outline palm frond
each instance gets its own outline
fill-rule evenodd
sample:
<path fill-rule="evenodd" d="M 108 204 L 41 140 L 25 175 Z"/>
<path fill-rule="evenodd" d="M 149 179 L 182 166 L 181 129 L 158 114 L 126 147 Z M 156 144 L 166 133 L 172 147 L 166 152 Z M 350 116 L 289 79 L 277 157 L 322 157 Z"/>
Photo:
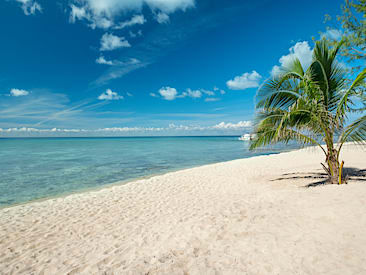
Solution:
<path fill-rule="evenodd" d="M 342 144 L 345 142 L 350 141 L 362 144 L 366 144 L 366 115 L 364 115 L 356 120 L 346 128 L 344 132 L 340 138 L 340 143 Z"/>
<path fill-rule="evenodd" d="M 366 115 L 363 115 L 365 116 L 359 118 L 347 127 L 340 137 L 339 140 L 338 154 L 337 158 L 339 158 L 339 155 L 344 144 L 346 141 L 358 143 L 366 146 Z"/>
<path fill-rule="evenodd" d="M 357 89 L 361 87 L 363 87 L 366 77 L 366 67 L 356 78 L 349 88 L 348 90 L 343 91 L 342 95 L 337 105 L 336 116 L 337 121 L 338 119 L 343 120 L 346 114 L 350 109 L 351 97 L 357 94 Z"/>
<path fill-rule="evenodd" d="M 275 108 L 273 107 L 282 108 L 286 108 L 291 105 L 299 98 L 299 94 L 293 91 L 289 90 L 278 90 L 276 91 L 268 92 L 257 104 L 256 108 Z"/>
<path fill-rule="evenodd" d="M 323 147 L 314 138 L 303 133 L 297 131 L 293 129 L 281 129 L 280 132 L 278 128 L 267 128 L 256 133 L 256 137 L 250 142 L 250 150 L 256 149 L 256 148 L 264 146 L 271 144 L 275 144 L 281 142 L 286 144 L 292 140 L 298 141 L 297 142 L 302 145 L 317 145 L 324 151 Z"/>
<path fill-rule="evenodd" d="M 293 58 L 292 62 L 285 68 L 284 68 L 286 73 L 295 74 L 299 77 L 303 77 L 304 75 L 304 70 L 302 65 L 299 59 L 296 57 L 297 58 Z"/>

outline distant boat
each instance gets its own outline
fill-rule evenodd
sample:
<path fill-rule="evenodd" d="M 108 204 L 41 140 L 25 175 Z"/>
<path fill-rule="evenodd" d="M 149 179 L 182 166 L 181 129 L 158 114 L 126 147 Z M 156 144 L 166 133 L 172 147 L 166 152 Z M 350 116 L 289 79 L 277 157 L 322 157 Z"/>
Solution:
<path fill-rule="evenodd" d="M 254 136 L 250 134 L 246 134 L 242 135 L 242 136 L 237 139 L 243 141 L 248 141 L 252 140 Z"/>

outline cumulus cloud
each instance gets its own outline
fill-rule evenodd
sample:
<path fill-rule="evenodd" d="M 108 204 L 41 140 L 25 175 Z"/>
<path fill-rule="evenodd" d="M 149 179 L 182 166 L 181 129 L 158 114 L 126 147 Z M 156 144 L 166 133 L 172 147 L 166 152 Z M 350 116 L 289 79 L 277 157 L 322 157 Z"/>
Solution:
<path fill-rule="evenodd" d="M 199 90 L 195 90 L 187 89 L 187 91 L 183 93 L 182 93 L 181 97 L 190 96 L 188 97 L 195 98 L 201 98 L 202 96 L 202 92 Z"/>
<path fill-rule="evenodd" d="M 10 94 L 12 96 L 17 97 L 21 96 L 25 96 L 29 94 L 29 91 L 28 91 L 21 89 L 13 89 L 15 88 L 11 89 Z"/>
<path fill-rule="evenodd" d="M 110 65 L 114 65 L 114 62 L 110 60 L 106 60 L 104 56 L 100 56 L 100 57 L 96 59 L 96 63 L 99 64 Z"/>
<path fill-rule="evenodd" d="M 73 23 L 77 20 L 88 19 L 89 16 L 86 11 L 85 8 L 76 6 L 72 4 L 73 5 L 70 5 L 71 10 L 70 14 L 70 18 L 69 19 L 71 23 Z"/>
<path fill-rule="evenodd" d="M 170 19 L 169 15 L 163 12 L 158 12 L 160 13 L 156 14 L 156 18 L 157 22 L 161 24 L 168 23 L 169 23 Z"/>
<path fill-rule="evenodd" d="M 159 90 L 159 94 L 166 100 L 170 101 L 176 99 L 176 98 L 178 94 L 177 90 L 175 88 L 167 87 L 163 87 Z"/>
<path fill-rule="evenodd" d="M 119 23 L 118 25 L 113 28 L 117 29 L 121 29 L 132 26 L 139 24 L 140 25 L 144 24 L 146 21 L 143 15 L 134 15 L 130 20 Z"/>
<path fill-rule="evenodd" d="M 109 33 L 106 33 L 102 36 L 100 44 L 101 43 L 100 51 L 109 51 L 114 50 L 120 48 L 127 47 L 131 47 L 131 46 L 127 40 L 123 37 L 119 37 Z"/>
<path fill-rule="evenodd" d="M 312 59 L 312 54 L 313 52 L 309 45 L 307 41 L 302 41 L 304 42 L 298 42 L 293 46 L 289 49 L 290 54 L 282 56 L 279 60 L 280 66 L 277 66 L 277 65 L 272 68 L 271 75 L 274 76 L 280 73 L 282 69 L 280 68 L 285 68 L 291 65 L 291 64 L 295 58 L 298 58 L 300 62 L 305 70 L 310 66 Z"/>
<path fill-rule="evenodd" d="M 133 97 L 133 94 L 129 92 L 125 93 L 128 95 L 126 96 Z"/>
<path fill-rule="evenodd" d="M 70 23 L 75 23 L 77 19 L 78 20 L 85 20 L 89 22 L 88 26 L 94 29 L 96 28 L 107 29 L 115 25 L 112 19 L 104 16 L 94 16 L 88 11 L 86 7 L 81 6 L 77 6 L 71 3 L 70 8 L 71 8 L 70 15 L 69 19 Z"/>
<path fill-rule="evenodd" d="M 148 6 L 153 12 L 159 14 L 160 12 L 167 15 L 178 10 L 184 11 L 195 6 L 195 0 L 116 0 L 73 0 L 73 2 L 70 6 L 71 9 L 70 14 L 70 22 L 75 22 L 75 20 L 86 20 L 90 23 L 89 26 L 93 28 L 97 27 L 100 28 L 108 28 L 114 26 L 121 27 L 121 25 L 114 25 L 115 18 L 127 12 L 136 11 L 141 11 L 144 5 Z M 132 26 L 128 24 L 123 27 Z"/>
<path fill-rule="evenodd" d="M 117 94 L 119 93 L 114 92 L 110 89 L 107 89 L 106 92 L 101 94 L 98 98 L 100 100 L 119 100 L 124 98 L 123 96 L 119 95 Z"/>
<path fill-rule="evenodd" d="M 33 0 L 14 0 L 17 2 L 21 3 L 21 7 L 23 10 L 25 15 L 33 15 L 37 12 L 35 11 L 42 12 L 42 8 L 40 4 L 37 2 Z"/>
<path fill-rule="evenodd" d="M 341 30 L 337 29 L 329 28 L 326 32 L 321 34 L 321 37 L 324 38 L 332 40 L 339 40 L 341 39 L 343 34 Z"/>
<path fill-rule="evenodd" d="M 227 81 L 227 87 L 232 90 L 244 90 L 250 88 L 254 88 L 259 87 L 260 81 L 262 77 L 262 76 L 255 71 L 250 72 L 252 73 L 244 73 L 244 74 L 240 76 L 236 76 L 234 79 Z"/>
<path fill-rule="evenodd" d="M 75 23 L 77 19 L 78 20 L 86 20 L 90 23 L 87 25 L 93 29 L 98 28 L 107 29 L 113 26 L 114 24 L 113 20 L 107 17 L 101 16 L 94 16 L 89 12 L 85 6 L 77 6 L 71 3 L 70 8 L 71 8 L 70 15 L 69 19 L 70 23 Z"/>

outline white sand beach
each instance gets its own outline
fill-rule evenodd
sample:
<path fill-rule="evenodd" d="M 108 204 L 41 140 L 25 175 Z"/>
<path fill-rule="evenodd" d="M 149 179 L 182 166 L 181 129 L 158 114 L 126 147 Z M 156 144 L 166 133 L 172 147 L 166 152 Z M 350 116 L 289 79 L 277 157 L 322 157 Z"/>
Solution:
<path fill-rule="evenodd" d="M 307 149 L 268 156 L 262 156 L 188 169 L 91 192 L 0 209 L 0 274 L 366 274 L 366 152 L 364 148 L 348 144 L 344 149 L 342 155 L 346 168 L 351 168 L 354 175 L 347 185 L 330 185 L 307 188 L 305 186 L 322 180 L 320 163 L 325 160 L 319 149 Z"/>

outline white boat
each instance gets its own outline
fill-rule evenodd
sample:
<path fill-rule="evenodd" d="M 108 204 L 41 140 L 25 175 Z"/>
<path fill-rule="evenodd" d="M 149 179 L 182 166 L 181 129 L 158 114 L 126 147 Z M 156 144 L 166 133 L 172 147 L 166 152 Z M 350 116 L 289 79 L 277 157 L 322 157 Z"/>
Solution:
<path fill-rule="evenodd" d="M 253 136 L 250 134 L 246 134 L 242 135 L 242 136 L 238 138 L 238 140 L 245 141 L 247 141 L 252 140 Z"/>

